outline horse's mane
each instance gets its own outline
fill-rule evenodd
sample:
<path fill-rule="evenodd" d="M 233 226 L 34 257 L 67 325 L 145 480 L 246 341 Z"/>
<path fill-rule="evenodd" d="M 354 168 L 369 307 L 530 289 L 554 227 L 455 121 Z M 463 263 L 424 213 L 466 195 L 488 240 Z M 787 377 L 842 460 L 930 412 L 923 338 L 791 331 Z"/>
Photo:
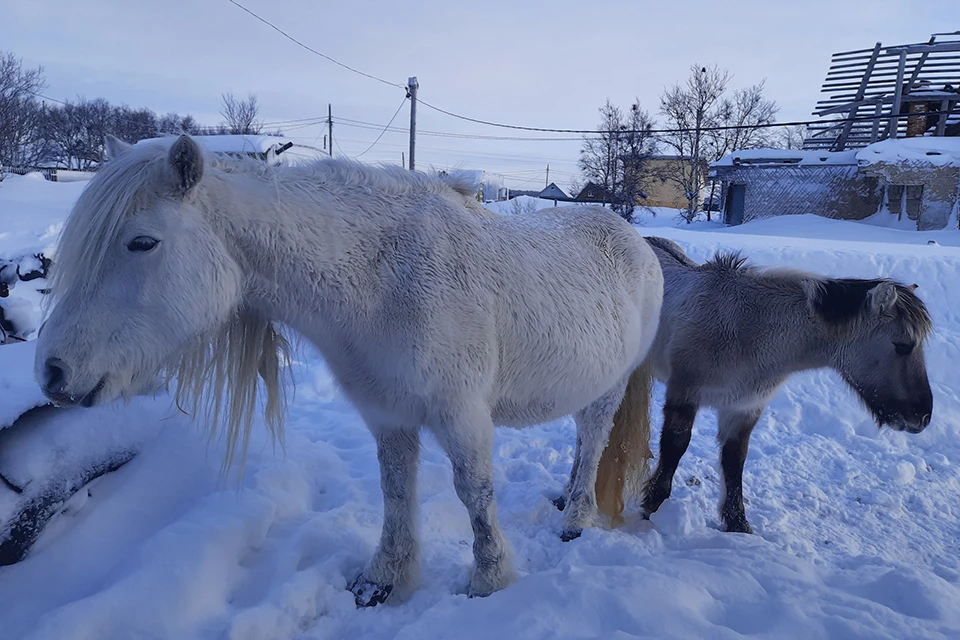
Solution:
<path fill-rule="evenodd" d="M 239 444 L 241 471 L 262 382 L 266 397 L 262 407 L 266 423 L 274 439 L 283 442 L 283 419 L 286 403 L 286 375 L 290 363 L 288 343 L 269 321 L 252 309 L 240 308 L 227 323 L 208 334 L 195 336 L 172 361 L 162 364 L 161 371 L 169 383 L 176 379 L 175 399 L 179 408 L 207 421 L 211 437 L 224 432 L 226 437 L 225 471 L 232 463 Z M 158 143 L 136 145 L 104 163 L 79 198 L 63 228 L 51 275 L 52 300 L 67 290 L 82 293 L 96 286 L 108 247 L 119 232 L 125 217 L 174 193 L 167 161 L 170 144 Z M 197 202 L 203 201 L 203 194 L 223 187 L 211 175 L 246 177 L 262 180 L 282 198 L 291 189 L 356 189 L 379 190 L 390 194 L 429 193 L 452 195 L 468 205 L 475 200 L 476 186 L 467 172 L 440 176 L 411 172 L 396 166 L 372 166 L 345 159 L 326 159 L 291 167 L 271 167 L 253 158 L 204 154 L 204 179 L 197 187 Z"/>
<path fill-rule="evenodd" d="M 94 178 L 83 191 L 62 231 L 55 265 L 52 269 L 52 290 L 57 291 L 93 285 L 87 275 L 99 272 L 108 243 L 103 240 L 115 236 L 125 216 L 170 193 L 166 162 L 169 144 L 154 143 L 137 145 L 102 165 Z M 271 167 L 253 158 L 218 155 L 206 153 L 204 157 L 205 172 L 218 171 L 228 174 L 241 174 L 271 182 L 281 195 L 287 188 L 323 188 L 333 191 L 355 188 L 381 191 L 394 195 L 417 193 L 455 194 L 467 202 L 474 200 L 478 185 L 468 172 L 452 172 L 447 175 L 430 175 L 410 171 L 395 165 L 368 165 L 350 159 L 322 159 L 297 166 Z M 197 189 L 202 190 L 206 187 L 202 180 Z"/>
<path fill-rule="evenodd" d="M 830 278 L 811 272 L 793 268 L 775 267 L 763 267 L 753 264 L 738 251 L 721 251 L 697 269 L 701 271 L 724 275 L 736 274 L 777 284 L 797 284 L 812 291 L 814 308 L 828 321 L 835 324 L 858 317 L 864 305 L 868 291 L 883 283 L 893 284 L 897 293 L 894 311 L 916 338 L 922 342 L 932 331 L 933 324 L 927 307 L 915 292 L 915 286 L 908 286 L 896 280 L 888 278 L 861 279 L 857 278 Z"/>

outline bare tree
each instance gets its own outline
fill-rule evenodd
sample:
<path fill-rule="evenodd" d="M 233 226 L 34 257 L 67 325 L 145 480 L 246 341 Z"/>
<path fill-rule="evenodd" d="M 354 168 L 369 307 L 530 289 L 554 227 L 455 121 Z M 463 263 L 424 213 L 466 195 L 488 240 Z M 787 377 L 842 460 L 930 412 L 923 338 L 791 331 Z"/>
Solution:
<path fill-rule="evenodd" d="M 158 132 L 165 134 L 181 134 L 196 135 L 200 134 L 201 127 L 196 122 L 192 115 L 181 116 L 177 113 L 169 113 L 158 118 Z"/>
<path fill-rule="evenodd" d="M 129 143 L 135 143 L 142 139 L 156 137 L 160 131 L 158 119 L 155 112 L 147 108 L 135 109 L 125 106 L 113 108 L 113 120 L 111 134 Z"/>
<path fill-rule="evenodd" d="M 773 144 L 777 148 L 798 150 L 803 148 L 804 140 L 806 136 L 806 125 L 794 125 L 783 127 L 777 131 Z"/>
<path fill-rule="evenodd" d="M 639 101 L 633 102 L 625 118 L 620 108 L 610 103 L 609 98 L 600 109 L 601 121 L 597 128 L 597 134 L 585 135 L 578 162 L 582 179 L 600 188 L 603 198 L 610 201 L 614 210 L 628 220 L 632 217 L 637 198 L 646 184 L 647 170 L 644 162 L 655 149 L 655 140 L 651 132 L 652 124 L 649 114 L 640 107 Z"/>
<path fill-rule="evenodd" d="M 716 116 L 717 125 L 728 128 L 711 131 L 708 135 L 710 156 L 709 160 L 714 161 L 734 151 L 765 147 L 771 145 L 773 140 L 771 125 L 775 122 L 779 107 L 775 102 L 764 97 L 763 92 L 765 80 L 749 87 L 735 90 L 732 97 L 724 98 L 719 105 Z"/>
<path fill-rule="evenodd" d="M 656 151 L 657 143 L 652 131 L 653 122 L 648 113 L 642 109 L 638 99 L 631 105 L 625 124 L 625 130 L 621 137 L 620 161 L 621 185 L 618 201 L 619 211 L 624 218 L 631 221 L 638 197 L 646 190 L 650 174 L 645 161 Z"/>
<path fill-rule="evenodd" d="M 693 222 L 699 212 L 702 188 L 705 179 L 706 157 L 709 152 L 706 129 L 717 126 L 721 118 L 722 98 L 730 79 L 730 73 L 719 68 L 692 65 L 690 75 L 684 84 L 676 84 L 661 95 L 660 113 L 665 117 L 667 127 L 675 132 L 662 138 L 662 142 L 679 157 L 678 161 L 669 165 L 661 177 L 675 183 L 684 191 L 688 206 L 682 215 L 688 223 Z"/>
<path fill-rule="evenodd" d="M 226 127 L 229 134 L 260 134 L 264 126 L 257 118 L 259 111 L 256 95 L 251 93 L 246 100 L 238 100 L 231 92 L 223 95 L 224 106 L 220 113 L 224 118 Z"/>
<path fill-rule="evenodd" d="M 69 169 L 87 170 L 104 160 L 104 145 L 105 136 L 114 131 L 115 119 L 115 109 L 104 99 L 99 98 L 92 100 L 82 99 L 75 103 L 69 102 L 48 110 L 45 120 L 46 137 L 56 145 L 55 159 L 61 167 Z"/>
<path fill-rule="evenodd" d="M 763 92 L 765 80 L 752 86 L 735 90 L 732 96 L 723 98 L 719 105 L 714 119 L 716 126 L 721 127 L 708 132 L 704 153 L 706 162 L 713 162 L 734 151 L 772 146 L 774 138 L 770 125 L 774 123 L 780 107 L 775 102 L 764 97 Z M 711 218 L 711 210 L 716 206 L 717 186 L 716 182 L 711 182 L 707 200 L 706 215 L 709 222 Z"/>
<path fill-rule="evenodd" d="M 43 109 L 36 96 L 44 87 L 42 66 L 31 70 L 24 68 L 22 61 L 11 52 L 0 53 L 0 165 L 29 166 L 36 164 L 41 159 L 45 152 L 42 130 Z"/>
<path fill-rule="evenodd" d="M 597 133 L 584 137 L 578 162 L 584 182 L 591 182 L 600 188 L 604 199 L 612 200 L 619 183 L 620 130 L 624 127 L 622 111 L 608 100 L 600 109 L 601 121 L 597 128 Z"/>
<path fill-rule="evenodd" d="M 748 87 L 735 90 L 731 96 L 726 94 L 731 77 L 728 71 L 717 67 L 692 65 L 690 75 L 684 84 L 676 84 L 661 95 L 661 113 L 665 116 L 667 127 L 677 131 L 662 138 L 664 144 L 673 150 L 679 158 L 678 162 L 669 164 L 662 177 L 675 183 L 684 191 L 688 203 L 682 217 L 690 224 L 697 216 L 701 207 L 701 194 L 705 184 L 708 164 L 734 151 L 772 145 L 770 124 L 774 124 L 779 105 L 763 96 L 765 81 Z M 707 210 L 708 220 L 713 203 L 715 185 L 712 185 Z"/>

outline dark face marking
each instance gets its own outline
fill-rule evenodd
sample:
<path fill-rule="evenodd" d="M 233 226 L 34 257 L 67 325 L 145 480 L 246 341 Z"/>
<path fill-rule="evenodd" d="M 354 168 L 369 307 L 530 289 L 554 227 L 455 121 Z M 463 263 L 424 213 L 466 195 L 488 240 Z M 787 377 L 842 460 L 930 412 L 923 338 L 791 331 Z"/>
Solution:
<path fill-rule="evenodd" d="M 821 288 L 811 301 L 814 310 L 828 326 L 839 332 L 835 334 L 842 345 L 835 366 L 843 378 L 858 395 L 879 425 L 915 433 L 922 431 L 931 422 L 933 399 L 927 375 L 923 351 L 923 341 L 932 328 L 927 310 L 915 293 L 916 286 L 909 287 L 887 280 L 832 279 L 824 281 Z"/>

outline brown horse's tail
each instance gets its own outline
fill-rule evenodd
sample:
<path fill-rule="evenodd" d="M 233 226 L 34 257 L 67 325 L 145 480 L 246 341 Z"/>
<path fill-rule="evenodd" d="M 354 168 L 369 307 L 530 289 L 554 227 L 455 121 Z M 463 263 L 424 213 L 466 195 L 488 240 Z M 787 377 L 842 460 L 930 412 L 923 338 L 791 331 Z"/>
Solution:
<path fill-rule="evenodd" d="M 610 518 L 615 527 L 623 522 L 622 515 L 626 500 L 639 496 L 648 473 L 648 462 L 652 457 L 650 446 L 651 425 L 650 420 L 650 403 L 652 391 L 652 372 L 649 364 L 645 362 L 633 372 L 628 382 L 625 395 L 614 418 L 614 425 L 599 464 L 595 489 L 599 511 Z"/>

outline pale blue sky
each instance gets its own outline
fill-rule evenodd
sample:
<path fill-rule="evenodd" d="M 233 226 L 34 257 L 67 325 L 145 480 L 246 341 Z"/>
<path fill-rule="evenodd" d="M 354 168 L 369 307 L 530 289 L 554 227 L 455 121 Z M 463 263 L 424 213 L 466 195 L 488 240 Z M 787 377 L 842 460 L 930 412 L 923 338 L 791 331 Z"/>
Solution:
<path fill-rule="evenodd" d="M 679 0 L 652 2 L 613 0 L 530 2 L 458 2 L 454 0 L 309 2 L 305 0 L 237 0 L 312 47 L 360 70 L 403 84 L 411 74 L 419 78 L 421 98 L 449 110 L 487 120 L 557 128 L 593 128 L 598 108 L 606 98 L 626 107 L 635 96 L 653 113 L 663 87 L 685 77 L 691 64 L 718 64 L 734 73 L 733 87 L 767 79 L 767 95 L 781 103 L 780 120 L 809 119 L 832 52 L 924 40 L 933 33 L 960 29 L 960 8 L 955 0 L 927 0 L 919 4 L 899 0 L 711 1 Z M 386 124 L 401 102 L 404 92 L 350 72 L 302 49 L 224 0 L 0 0 L 0 46 L 47 70 L 47 94 L 59 99 L 101 96 L 118 103 L 191 113 L 205 124 L 217 122 L 221 92 L 258 93 L 265 121 L 323 116 L 330 101 L 336 117 Z M 565 189 L 576 169 L 578 143 L 467 140 L 418 136 L 417 168 L 456 166 L 506 173 L 518 188 L 542 187 L 547 162 L 552 176 Z M 460 121 L 420 107 L 417 122 L 421 130 L 495 135 L 517 133 Z M 362 160 L 399 162 L 407 143 L 406 133 L 388 133 Z M 357 155 L 376 138 L 378 131 L 340 126 L 334 133 L 346 155 Z M 321 127 L 290 130 L 301 142 L 323 144 Z M 406 127 L 409 115 L 405 106 L 394 124 Z"/>

